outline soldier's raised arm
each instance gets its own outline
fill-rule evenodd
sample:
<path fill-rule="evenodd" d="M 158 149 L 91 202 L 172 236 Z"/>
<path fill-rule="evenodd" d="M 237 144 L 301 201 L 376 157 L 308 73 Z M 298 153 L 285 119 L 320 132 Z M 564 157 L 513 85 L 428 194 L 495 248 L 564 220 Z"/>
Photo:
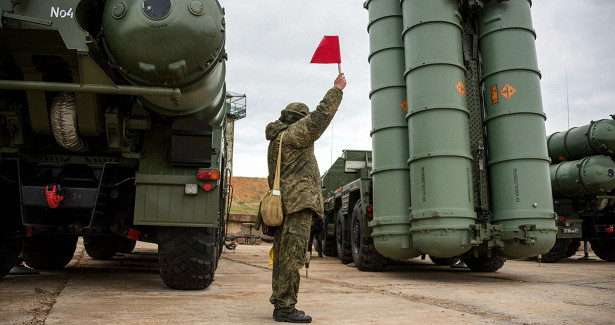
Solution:
<path fill-rule="evenodd" d="M 346 80 L 344 74 L 340 73 L 334 81 L 334 86 L 328 91 L 315 110 L 295 123 L 289 126 L 284 141 L 288 141 L 289 144 L 299 148 L 306 147 L 312 144 L 319 138 L 329 125 L 341 102 L 343 95 L 343 90 L 346 85 Z"/>

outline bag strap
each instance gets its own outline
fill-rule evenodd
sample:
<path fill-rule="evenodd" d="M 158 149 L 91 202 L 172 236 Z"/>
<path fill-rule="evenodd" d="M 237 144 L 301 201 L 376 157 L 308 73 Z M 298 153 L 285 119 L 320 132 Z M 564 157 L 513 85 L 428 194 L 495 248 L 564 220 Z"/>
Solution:
<path fill-rule="evenodd" d="M 285 132 L 284 130 L 281 135 L 279 146 L 277 163 L 275 176 L 274 181 L 273 191 L 276 191 L 277 191 L 277 195 L 279 195 L 280 185 L 280 175 L 281 157 L 282 143 Z M 274 192 L 274 196 L 276 193 Z"/>

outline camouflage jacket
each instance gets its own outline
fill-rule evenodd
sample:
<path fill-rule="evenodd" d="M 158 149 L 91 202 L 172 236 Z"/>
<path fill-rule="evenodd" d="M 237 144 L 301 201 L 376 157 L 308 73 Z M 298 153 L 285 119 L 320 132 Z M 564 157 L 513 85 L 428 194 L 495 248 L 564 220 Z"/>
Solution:
<path fill-rule="evenodd" d="M 280 138 L 281 133 L 286 130 L 282 146 L 280 181 L 283 211 L 285 215 L 303 210 L 307 208 L 312 210 L 322 217 L 324 211 L 322 193 L 322 186 L 320 173 L 314 153 L 314 142 L 319 138 L 329 125 L 341 102 L 343 94 L 341 89 L 333 87 L 326 94 L 316 109 L 296 122 L 290 125 L 277 120 L 268 124 L 266 128 L 266 139 L 270 141 L 268 149 L 268 168 L 269 174 L 268 179 L 270 190 L 273 186 Z"/>

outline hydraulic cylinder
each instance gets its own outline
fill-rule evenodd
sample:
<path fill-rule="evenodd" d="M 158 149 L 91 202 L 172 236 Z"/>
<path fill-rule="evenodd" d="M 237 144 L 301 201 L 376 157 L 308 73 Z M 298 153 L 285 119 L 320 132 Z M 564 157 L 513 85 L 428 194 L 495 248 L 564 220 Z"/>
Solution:
<path fill-rule="evenodd" d="M 531 1 L 525 0 L 487 1 L 479 14 L 478 24 L 479 34 L 479 49 L 482 60 L 482 83 L 485 111 L 485 121 L 487 133 L 488 161 L 493 218 L 492 222 L 502 226 L 501 238 L 505 245 L 499 249 L 503 255 L 511 257 L 531 257 L 547 252 L 554 245 L 557 229 L 555 225 L 547 151 L 545 128 L 546 117 L 543 111 L 540 84 L 541 75 L 538 69 L 535 44 L 535 33 L 532 27 L 531 10 Z"/>
<path fill-rule="evenodd" d="M 374 218 L 371 223 L 374 246 L 380 254 L 389 258 L 408 259 L 421 254 L 414 249 L 410 233 L 409 209 L 410 203 L 409 172 L 407 164 L 408 156 L 408 131 L 405 116 L 406 85 L 403 78 L 404 62 L 404 48 L 401 36 L 402 24 L 402 14 L 399 0 L 368 0 L 363 5 L 369 12 L 368 30 L 370 41 L 370 53 L 369 58 L 371 77 L 371 90 L 370 94 L 372 123 L 372 171 Z"/>
<path fill-rule="evenodd" d="M 473 203 L 473 197 L 468 112 L 465 94 L 465 68 L 463 62 L 461 17 L 456 0 L 402 0 L 403 24 L 403 35 L 406 68 L 404 74 L 407 89 L 408 111 L 406 118 L 408 123 L 410 184 L 411 192 L 411 225 L 410 230 L 415 248 L 422 253 L 437 257 L 450 257 L 462 254 L 471 249 L 469 226 L 477 221 Z"/>

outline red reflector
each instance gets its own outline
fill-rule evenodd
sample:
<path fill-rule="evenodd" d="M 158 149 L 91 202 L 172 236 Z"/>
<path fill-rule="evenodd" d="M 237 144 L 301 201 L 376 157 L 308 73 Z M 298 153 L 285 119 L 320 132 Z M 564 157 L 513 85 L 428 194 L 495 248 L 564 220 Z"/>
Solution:
<path fill-rule="evenodd" d="M 203 189 L 207 192 L 211 190 L 212 189 L 212 185 L 210 184 L 204 184 Z"/>
<path fill-rule="evenodd" d="M 373 218 L 373 214 L 371 211 L 369 214 L 368 212 L 368 217 L 371 218 Z"/>
<path fill-rule="evenodd" d="M 366 211 L 371 212 L 373 211 L 373 206 L 369 205 L 366 206 Z"/>
<path fill-rule="evenodd" d="M 608 233 L 613 233 L 614 229 L 614 225 L 609 225 L 611 226 L 607 228 L 604 230 Z"/>
<path fill-rule="evenodd" d="M 561 222 L 565 222 L 566 221 L 566 217 L 559 217 L 558 221 L 559 220 Z"/>
<path fill-rule="evenodd" d="M 64 199 L 64 196 L 60 193 L 60 189 L 59 185 L 55 184 L 51 185 L 47 185 L 46 188 L 46 197 L 48 205 L 50 208 L 54 209 L 58 207 L 60 202 Z M 52 186 L 51 190 L 50 186 Z"/>
<path fill-rule="evenodd" d="M 33 228 L 28 226 L 29 227 L 24 228 L 26 229 L 26 237 L 31 237 L 32 235 Z"/>
<path fill-rule="evenodd" d="M 215 170 L 199 169 L 198 171 L 198 175 L 197 175 L 199 180 L 219 180 L 220 178 L 220 172 L 219 170 Z"/>
<path fill-rule="evenodd" d="M 128 233 L 127 238 L 130 239 L 135 240 L 139 240 L 139 235 L 140 237 L 141 232 L 137 230 L 131 228 Z"/>

